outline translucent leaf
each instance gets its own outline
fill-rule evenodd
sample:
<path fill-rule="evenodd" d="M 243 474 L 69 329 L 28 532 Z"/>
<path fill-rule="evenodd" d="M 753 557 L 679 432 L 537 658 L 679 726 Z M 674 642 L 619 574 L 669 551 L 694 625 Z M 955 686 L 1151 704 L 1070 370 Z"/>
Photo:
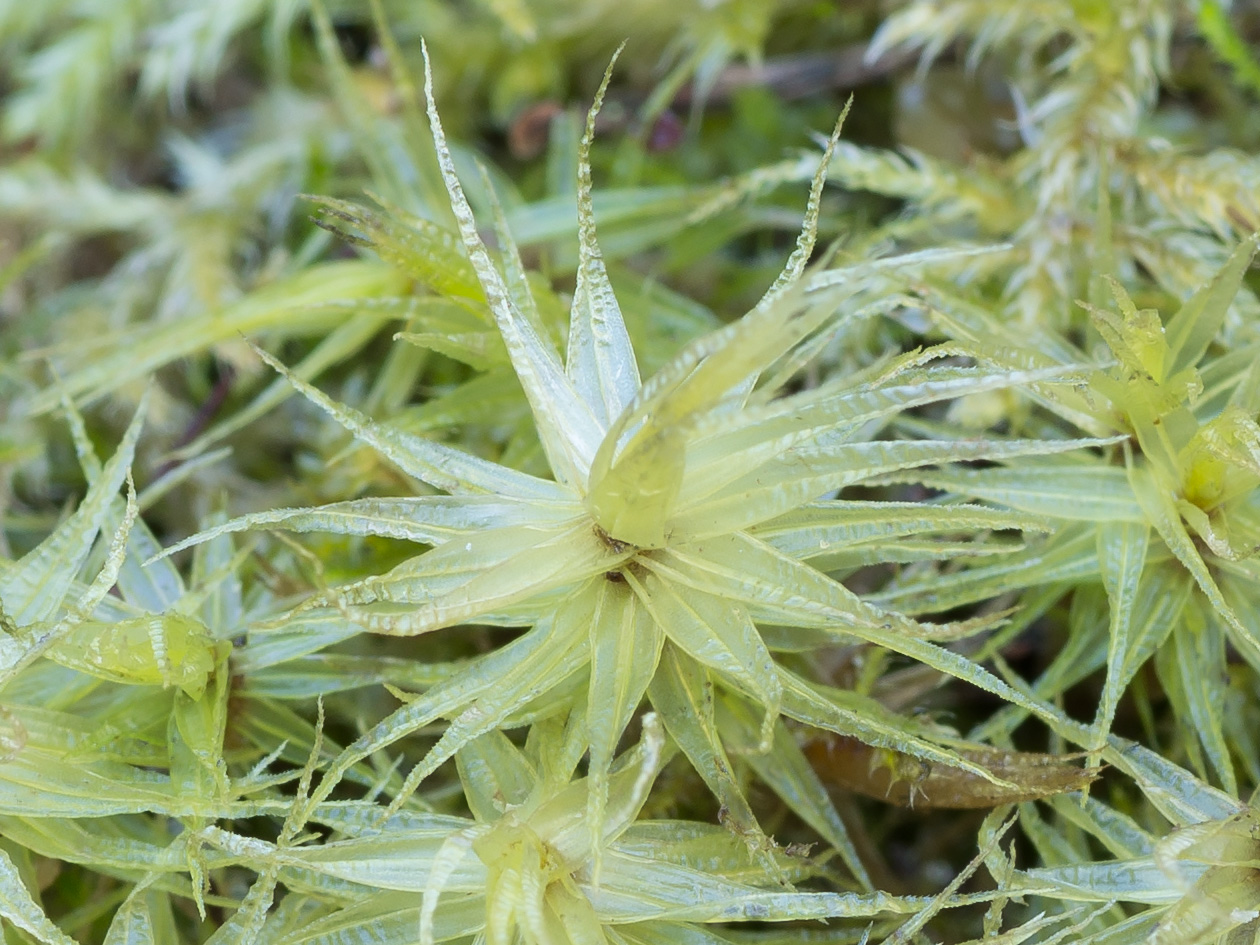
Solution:
<path fill-rule="evenodd" d="M 839 583 L 743 534 L 705 541 L 703 554 L 686 554 L 689 571 L 673 570 L 670 577 L 699 590 L 778 611 L 784 624 L 819 627 L 835 633 L 838 638 L 854 637 L 894 650 L 1026 708 L 1080 744 L 1083 731 L 1028 698 L 965 657 L 924 640 L 924 631 L 908 618 L 882 611 L 862 602 Z"/>
<path fill-rule="evenodd" d="M 230 798 L 231 790 L 223 757 L 223 745 L 226 727 L 226 706 L 227 690 L 225 674 L 221 673 L 215 688 L 194 698 L 184 693 L 177 693 L 168 725 L 167 746 L 172 789 L 176 794 L 199 801 L 223 801 Z"/>
<path fill-rule="evenodd" d="M 492 822 L 502 814 L 506 806 L 519 806 L 526 803 L 539 777 L 537 772 L 516 746 L 512 744 L 502 732 L 490 732 L 468 742 L 456 755 L 461 781 L 464 785 L 465 797 L 474 816 L 480 822 Z"/>
<path fill-rule="evenodd" d="M 1179 458 L 1183 473 L 1182 497 L 1197 507 L 1194 511 L 1212 512 L 1221 504 L 1251 491 L 1260 479 L 1260 427 L 1243 408 L 1231 405 L 1199 429 Z M 1234 557 L 1228 549 L 1221 556 Z"/>
<path fill-rule="evenodd" d="M 180 844 L 155 844 L 129 836 L 115 824 L 107 821 L 92 822 L 88 829 L 75 820 L 60 818 L 30 818 L 4 817 L 6 837 L 39 855 L 92 866 L 97 869 L 129 876 L 143 870 L 153 877 L 160 875 L 170 878 L 187 870 L 186 852 Z"/>
<path fill-rule="evenodd" d="M 594 858 L 592 869 L 597 882 L 601 863 L 609 775 L 618 743 L 643 697 L 656 670 L 664 638 L 661 629 L 637 596 L 624 582 L 596 579 L 599 596 L 590 629 L 590 679 L 588 687 L 586 719 L 590 749 L 588 784 L 587 818 Z"/>
<path fill-rule="evenodd" d="M 591 201 L 590 149 L 595 135 L 595 122 L 608 86 L 620 48 L 608 66 L 589 112 L 579 148 L 577 200 L 579 235 L 579 260 L 568 341 L 566 370 L 578 393 L 604 428 L 619 416 L 637 392 L 640 382 L 637 364 L 619 305 L 611 287 L 596 237 L 594 214 Z"/>
<path fill-rule="evenodd" d="M 789 292 L 764 309 L 757 309 L 737 322 L 692 343 L 641 387 L 635 399 L 618 417 L 601 444 L 591 466 L 588 504 L 600 525 L 612 536 L 648 548 L 664 545 L 665 522 L 681 485 L 685 455 L 683 434 L 688 425 L 730 396 L 732 405 L 742 403 L 743 385 L 825 320 L 832 312 L 823 306 L 807 308 Z"/>
<path fill-rule="evenodd" d="M 274 866 L 263 869 L 257 876 L 237 911 L 207 939 L 206 945 L 253 945 L 257 942 L 268 912 L 275 898 L 276 872 Z"/>
<path fill-rule="evenodd" d="M 1157 754 L 1133 742 L 1111 736 L 1106 760 L 1138 782 L 1144 793 L 1163 815 L 1176 825 L 1191 824 L 1209 820 L 1225 820 L 1242 810 L 1241 802 L 1201 781 L 1183 769 Z"/>
<path fill-rule="evenodd" d="M 1092 796 L 1067 795 L 1053 798 L 1049 801 L 1060 816 L 1086 830 L 1104 844 L 1111 853 L 1118 858 L 1134 858 L 1150 855 L 1154 848 L 1154 838 L 1128 816 L 1101 802 Z"/>
<path fill-rule="evenodd" d="M 592 531 L 589 522 L 579 520 L 576 524 L 533 528 L 526 526 L 482 530 L 460 541 L 449 542 L 385 575 L 332 591 L 331 602 L 348 609 L 346 614 L 372 632 L 396 635 L 416 635 L 495 613 L 512 604 L 531 601 L 550 591 L 581 584 L 585 579 L 617 568 L 628 555 L 613 549 Z"/>
<path fill-rule="evenodd" d="M 827 141 L 817 168 L 812 177 L 809 196 L 800 233 L 792 253 L 780 274 L 758 304 L 757 308 L 766 307 L 801 279 L 814 251 L 822 200 L 822 193 L 843 126 L 851 108 L 853 100 L 851 96 L 846 102 Z"/>
<path fill-rule="evenodd" d="M 279 628 L 251 626 L 244 646 L 236 650 L 233 655 L 234 663 L 248 678 L 261 669 L 282 664 L 287 661 L 318 651 L 330 645 L 363 632 L 361 627 L 351 622 L 338 612 L 295 614 Z"/>
<path fill-rule="evenodd" d="M 934 575 L 897 584 L 871 597 L 871 602 L 883 607 L 894 607 L 905 613 L 939 612 L 1030 586 L 1092 580 L 1098 575 L 1096 540 L 1091 528 L 1065 528 L 1044 542 L 1035 544 L 1027 550 L 1013 554 L 1002 561 L 951 574 Z"/>
<path fill-rule="evenodd" d="M 718 700 L 717 724 L 724 742 L 738 752 L 763 781 L 799 816 L 812 827 L 839 853 L 845 864 L 865 889 L 873 888 L 870 879 L 845 826 L 817 774 L 782 721 L 777 722 L 773 742 L 768 752 L 759 752 L 760 722 L 744 701 L 721 695 Z"/>
<path fill-rule="evenodd" d="M 336 692 L 379 685 L 384 683 L 410 690 L 423 690 L 449 678 L 463 666 L 459 663 L 424 663 L 402 658 L 359 656 L 324 653 L 316 653 L 285 660 L 278 665 L 255 669 L 234 661 L 233 668 L 243 673 L 245 681 L 239 687 L 240 695 L 295 700 L 306 700 Z"/>
<path fill-rule="evenodd" d="M 1225 686 L 1225 637 L 1203 619 L 1203 615 L 1188 609 L 1173 627 L 1171 655 L 1173 664 L 1167 671 L 1178 673 L 1180 685 L 1168 687 L 1177 690 L 1185 697 L 1178 716 L 1183 725 L 1188 722 L 1197 735 L 1220 782 L 1228 793 L 1237 795 L 1238 789 L 1224 726 L 1224 714 L 1227 694 Z"/>
<path fill-rule="evenodd" d="M 663 765 L 674 753 L 665 751 L 665 734 L 658 714 L 650 712 L 642 715 L 642 735 L 637 745 L 622 755 L 610 777 L 608 819 L 599 841 L 603 845 L 616 844 L 621 836 L 637 822 L 652 786 Z M 589 785 L 584 779 L 568 783 L 557 790 L 549 783 L 543 785 L 557 792 L 549 797 L 544 795 L 528 820 L 551 846 L 571 863 L 593 863 L 594 852 L 590 846 L 590 832 L 581 821 L 582 801 L 589 796 Z M 580 869 L 583 876 L 594 876 Z"/>
<path fill-rule="evenodd" d="M 677 430 L 663 427 L 640 437 L 619 458 L 617 462 L 593 480 L 586 501 L 592 517 L 603 531 L 616 541 L 638 548 L 658 548 L 666 544 L 666 525 L 683 481 L 685 441 Z"/>
<path fill-rule="evenodd" d="M 351 882 L 368 889 L 419 892 L 425 891 L 436 856 L 447 838 L 468 826 L 468 820 L 448 816 L 423 815 L 426 826 L 394 829 L 372 836 L 332 841 L 311 847 L 281 848 L 247 836 L 239 838 L 242 846 L 258 847 L 254 855 L 257 860 L 264 856 L 275 865 L 300 868 Z M 446 879 L 446 889 L 451 892 L 474 892 L 483 889 L 486 881 L 485 870 L 475 857 L 464 858 Z"/>
<path fill-rule="evenodd" d="M 541 622 L 531 632 L 479 659 L 468 671 L 459 674 L 384 718 L 350 745 L 333 761 L 307 807 L 323 801 L 343 776 L 356 762 L 443 717 L 461 720 L 447 729 L 442 746 L 427 755 L 425 767 L 414 768 L 410 777 L 417 783 L 424 772 L 455 753 L 463 742 L 499 725 L 511 712 L 564 679 L 589 657 L 585 648 L 590 616 L 589 595 L 578 594 L 556 619 Z"/>
<path fill-rule="evenodd" d="M 654 919 L 681 922 L 707 922 L 870 917 L 886 913 L 910 913 L 924 907 L 930 900 L 912 897 L 897 897 L 881 892 L 865 894 L 814 892 L 781 892 L 760 890 L 691 868 L 654 859 L 624 856 L 610 850 L 606 862 L 606 880 L 597 890 L 587 886 L 585 891 L 605 922 L 616 924 L 628 921 Z"/>
<path fill-rule="evenodd" d="M 284 376 L 303 394 L 359 439 L 374 448 L 404 472 L 439 489 L 454 493 L 496 493 L 523 498 L 563 498 L 568 494 L 554 484 L 486 461 L 454 448 L 379 424 L 355 410 L 332 400 L 320 391 L 294 376 L 281 364 L 265 352 L 255 349 L 260 356 Z"/>
<path fill-rule="evenodd" d="M 1165 368 L 1170 354 L 1163 326 L 1156 311 L 1149 309 L 1138 311 L 1121 285 L 1113 279 L 1108 279 L 1111 293 L 1122 313 L 1121 318 L 1109 311 L 1081 303 L 1089 312 L 1094 325 L 1123 367 L 1138 382 L 1152 382 L 1158 386 L 1166 380 Z"/>
<path fill-rule="evenodd" d="M 554 330 L 557 319 L 544 323 L 536 292 L 559 308 L 559 299 L 554 297 L 546 280 L 536 273 L 532 281 L 524 265 L 504 211 L 485 165 L 478 160 L 477 165 L 485 195 L 492 211 L 495 235 L 500 247 L 500 259 L 510 300 L 526 324 L 530 325 L 539 338 L 549 341 L 549 350 L 555 350 L 557 340 Z M 497 332 L 499 345 L 504 345 L 503 333 Z M 510 365 L 510 354 L 504 346 L 506 361 Z"/>
<path fill-rule="evenodd" d="M 760 744 L 763 750 L 768 750 L 781 698 L 781 693 L 773 659 L 745 610 L 736 603 L 703 593 L 684 594 L 678 585 L 653 571 L 644 576 L 641 584 L 635 577 L 628 578 L 663 634 L 686 656 L 717 671 L 732 684 L 755 698 L 765 711 Z M 679 583 L 685 586 L 691 583 L 684 576 Z"/>
<path fill-rule="evenodd" d="M 561 368 L 557 358 L 515 307 L 507 288 L 480 238 L 471 210 L 458 179 L 435 106 L 427 49 L 425 49 L 425 85 L 429 120 L 438 156 L 438 160 L 464 244 L 534 414 L 540 437 L 558 481 L 574 485 L 585 481 L 601 434 L 599 425 L 587 406 L 579 397 Z"/>
<path fill-rule="evenodd" d="M 74 941 L 49 920 L 41 909 L 31 897 L 8 854 L 0 849 L 0 915 L 17 928 L 26 932 L 43 945 L 74 945 Z"/>
<path fill-rule="evenodd" d="M 133 895 L 128 897 L 115 913 L 105 937 L 104 945 L 155 945 L 153 923 L 145 897 L 141 895 Z"/>
<path fill-rule="evenodd" d="M 470 531 L 501 525 L 550 525 L 572 518 L 579 512 L 573 504 L 523 503 L 493 496 L 423 496 L 419 497 L 367 498 L 302 509 L 278 509 L 241 517 L 196 534 L 164 550 L 162 557 L 226 534 L 253 529 L 277 528 L 301 532 L 316 531 L 337 534 L 382 536 L 426 544 L 439 544 Z"/>
<path fill-rule="evenodd" d="M 0 598 L 7 613 L 19 627 L 51 618 L 63 601 L 74 579 L 82 567 L 129 471 L 144 414 L 142 403 L 114 454 L 90 488 L 76 511 L 39 545 L 14 564 L 0 567 Z"/>
<path fill-rule="evenodd" d="M 459 238 L 430 220 L 405 213 L 399 208 L 383 204 L 385 215 L 380 214 L 348 201 L 319 196 L 310 198 L 322 212 L 317 224 L 359 245 L 368 245 L 383 259 L 441 295 L 480 304 L 485 300 L 475 272 L 465 255 Z"/>
<path fill-rule="evenodd" d="M 1168 339 L 1171 361 L 1168 371 L 1169 377 L 1198 363 L 1224 323 L 1229 308 L 1256 251 L 1257 237 L 1252 236 L 1241 242 L 1224 265 L 1207 284 L 1198 289 L 1168 321 L 1165 332 Z"/>
<path fill-rule="evenodd" d="M 941 504 L 823 500 L 807 504 L 755 527 L 751 532 L 781 552 L 802 559 L 810 559 L 837 551 L 850 544 L 878 542 L 882 548 L 894 537 L 931 532 L 962 532 L 1015 529 L 1041 531 L 1047 528 L 1042 517 L 969 504 Z"/>
<path fill-rule="evenodd" d="M 765 854 L 773 846 L 761 829 L 749 805 L 743 789 L 734 777 L 714 721 L 713 688 L 706 669 L 671 645 L 662 652 L 659 667 L 650 684 L 649 695 L 654 709 L 664 722 L 666 729 L 725 810 L 726 825 L 746 841 L 751 849 Z"/>
<path fill-rule="evenodd" d="M 1161 485 L 1149 468 L 1135 465 L 1128 470 L 1134 493 L 1153 527 L 1179 561 L 1184 565 L 1214 609 L 1235 633 L 1238 641 L 1254 654 L 1260 653 L 1260 642 L 1240 620 L 1226 601 L 1196 546 L 1187 532 L 1176 507 L 1175 500 Z"/>
<path fill-rule="evenodd" d="M 1126 861 L 1091 863 L 1068 866 L 1032 869 L 1028 871 L 1028 877 L 1047 891 L 1064 898 L 1092 901 L 1110 901 L 1119 900 L 1152 904 L 1167 904 L 1177 901 L 1183 893 L 1183 888 L 1169 879 L 1150 856 Z"/>
<path fill-rule="evenodd" d="M 896 471 L 924 465 L 981 459 L 998 461 L 1021 456 L 1060 452 L 1106 444 L 1098 440 L 1026 441 L 959 441 L 903 440 L 821 446 L 803 445 L 742 475 L 713 495 L 677 513 L 671 523 L 677 536 L 695 540 L 755 525 L 837 489 Z"/>
<path fill-rule="evenodd" d="M 928 357 L 945 357 L 949 350 L 930 349 L 896 359 L 880 377 L 861 383 L 849 376 L 766 404 L 716 411 L 696 424 L 693 444 L 689 444 L 686 501 L 690 503 L 721 488 L 733 479 L 732 469 L 742 473 L 794 452 L 797 447 L 825 447 L 847 442 L 871 439 L 878 428 L 910 408 L 952 398 L 1026 386 L 1040 380 L 1062 379 L 1068 369 L 1061 368 L 1032 372 L 1018 372 L 941 368 L 897 370 L 899 361 L 912 367 Z"/>
<path fill-rule="evenodd" d="M 1121 468 L 1096 464 L 1073 464 L 1042 467 L 1019 465 L 974 469 L 956 467 L 918 472 L 906 477 L 927 486 L 990 501 L 1033 514 L 1056 518 L 1092 522 L 1143 522 L 1145 517 L 1140 505 L 1135 500 L 1125 471 Z M 886 477 L 895 481 L 901 477 Z"/>
<path fill-rule="evenodd" d="M 142 520 L 137 520 L 128 532 L 127 551 L 119 569 L 117 584 L 119 593 L 129 602 L 149 611 L 157 613 L 171 609 L 185 594 L 184 582 L 173 564 L 165 562 L 146 567 L 144 563 L 160 551 L 161 546 Z M 116 513 L 111 524 L 116 527 L 122 517 Z"/>
<path fill-rule="evenodd" d="M 1147 554 L 1149 529 L 1143 525 L 1123 523 L 1101 523 L 1097 529 L 1098 555 L 1101 574 L 1109 603 L 1110 619 L 1107 674 L 1095 721 L 1100 745 L 1110 730 L 1118 702 L 1131 677 L 1126 671 L 1133 651 L 1130 638 L 1134 610 Z"/>

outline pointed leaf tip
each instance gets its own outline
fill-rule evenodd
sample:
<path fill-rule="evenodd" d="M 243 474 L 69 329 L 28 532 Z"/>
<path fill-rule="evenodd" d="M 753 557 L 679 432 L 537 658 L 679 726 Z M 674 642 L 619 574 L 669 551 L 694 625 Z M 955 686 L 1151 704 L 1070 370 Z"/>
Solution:
<path fill-rule="evenodd" d="M 444 133 L 433 92 L 431 63 L 426 46 L 421 45 L 424 58 L 426 107 L 439 168 L 465 250 L 474 268 L 532 412 L 542 445 L 557 481 L 570 485 L 584 483 L 603 430 L 564 372 L 554 351 L 549 348 L 514 303 L 512 295 L 480 236 L 470 205 L 457 175 L 454 161 Z"/>
<path fill-rule="evenodd" d="M 587 116 L 584 133 L 579 144 L 577 202 L 579 229 L 579 264 L 571 314 L 566 373 L 605 431 L 633 398 L 640 387 L 640 377 L 636 359 L 618 302 L 612 289 L 598 244 L 593 208 L 590 154 L 595 134 L 596 118 L 603 102 L 616 61 L 624 47 L 624 42 L 610 61 Z"/>
<path fill-rule="evenodd" d="M 319 407 L 358 439 L 374 448 L 402 471 L 436 488 L 455 494 L 489 493 L 522 498 L 556 498 L 564 495 L 555 484 L 477 457 L 450 446 L 382 425 L 353 409 L 337 402 L 316 388 L 297 377 L 281 362 L 261 348 L 249 342 L 256 354 L 291 383 L 300 393 Z"/>

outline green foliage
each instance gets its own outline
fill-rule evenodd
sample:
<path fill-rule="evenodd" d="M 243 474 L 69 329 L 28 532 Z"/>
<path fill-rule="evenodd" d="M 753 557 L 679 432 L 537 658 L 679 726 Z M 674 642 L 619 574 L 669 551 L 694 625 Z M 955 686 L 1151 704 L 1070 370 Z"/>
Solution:
<path fill-rule="evenodd" d="M 633 945 L 879 941 L 1233 945 L 1257 938 L 1260 724 L 1260 310 L 1249 273 L 1258 242 L 1255 16 L 1241 5 L 1150 0 L 1057 3 L 908 0 L 895 6 L 744 2 L 157 2 L 0 3 L 0 358 L 0 930 L 10 943 Z M 837 121 L 814 148 L 798 137 Z"/>

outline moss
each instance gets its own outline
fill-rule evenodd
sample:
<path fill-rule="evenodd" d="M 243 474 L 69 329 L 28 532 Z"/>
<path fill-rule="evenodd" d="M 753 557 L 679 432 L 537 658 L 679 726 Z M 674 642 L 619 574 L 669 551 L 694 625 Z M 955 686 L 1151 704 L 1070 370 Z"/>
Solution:
<path fill-rule="evenodd" d="M 946 0 L 835 6 L 803 2 L 287 2 L 0 3 L 0 353 L 0 922 L 9 941 L 297 943 L 962 941 L 1229 943 L 1254 939 L 1260 647 L 1260 369 L 1252 260 L 1259 223 L 1252 12 L 1220 3 Z"/>

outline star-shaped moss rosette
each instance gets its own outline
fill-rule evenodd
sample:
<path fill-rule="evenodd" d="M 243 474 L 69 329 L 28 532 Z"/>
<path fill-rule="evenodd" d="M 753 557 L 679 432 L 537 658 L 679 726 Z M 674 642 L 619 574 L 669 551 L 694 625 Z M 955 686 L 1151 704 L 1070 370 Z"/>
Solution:
<path fill-rule="evenodd" d="M 871 607 L 804 559 L 849 545 L 864 550 L 911 535 L 1039 528 L 1038 519 L 970 505 L 936 506 L 842 501 L 828 496 L 875 475 L 922 465 L 1070 450 L 1099 441 L 882 440 L 877 431 L 898 412 L 942 399 L 1070 375 L 1071 371 L 987 371 L 936 362 L 950 350 L 920 352 L 789 395 L 787 385 L 825 339 L 842 303 L 861 294 L 865 280 L 932 257 L 872 262 L 802 278 L 813 247 L 826 155 L 814 180 L 802 235 L 781 277 L 749 315 L 690 344 L 644 383 L 596 243 L 588 154 L 604 79 L 583 138 L 578 200 L 581 257 L 564 360 L 540 331 L 529 289 L 509 235 L 500 227 L 505 269 L 500 271 L 483 245 L 430 99 L 429 115 L 440 162 L 461 236 L 533 414 L 554 480 L 544 480 L 379 424 L 291 377 L 305 395 L 407 473 L 449 494 L 360 500 L 246 516 L 175 545 L 170 552 L 227 531 L 261 527 L 391 536 L 434 546 L 391 571 L 313 598 L 310 607 L 335 607 L 371 632 L 409 636 L 468 622 L 533 628 L 407 704 L 365 733 L 332 765 L 310 803 L 326 798 L 349 765 L 444 717 L 452 722 L 392 801 L 396 810 L 421 781 L 473 737 L 580 703 L 585 712 L 566 751 L 590 754 L 588 827 L 594 838 L 604 829 L 609 770 L 619 740 L 645 694 L 663 717 L 666 728 L 754 846 L 764 841 L 725 754 L 723 732 L 744 731 L 730 714 L 714 720 L 713 683 L 739 705 L 760 707 L 750 746 L 763 757 L 780 793 L 860 870 L 839 821 L 792 739 L 774 731 L 780 714 L 930 761 L 995 777 L 858 694 L 822 690 L 776 661 L 757 623 L 815 630 L 793 646 L 859 639 L 905 654 L 1020 704 L 1033 705 L 983 669 L 935 642 L 983 630 L 992 620 L 931 626 Z"/>
<path fill-rule="evenodd" d="M 954 494 L 995 503 L 1061 523 L 1052 536 L 1024 551 L 948 575 L 914 575 L 884 593 L 885 604 L 924 613 L 964 605 L 1021 587 L 1040 588 L 1030 613 L 1048 607 L 1068 585 L 1076 588 L 1071 646 L 1063 650 L 1036 685 L 1037 696 L 1048 700 L 1104 666 L 1107 673 L 1095 722 L 1095 745 L 1104 743 L 1121 697 L 1142 665 L 1154 656 L 1164 690 L 1203 748 L 1190 744 L 1187 751 L 1213 768 L 1230 791 L 1237 790 L 1229 743 L 1242 715 L 1226 713 L 1227 642 L 1254 668 L 1260 668 L 1260 560 L 1260 374 L 1257 345 L 1225 349 L 1215 343 L 1255 252 L 1257 236 L 1242 242 L 1216 274 L 1165 320 L 1154 310 L 1138 308 L 1119 284 L 1110 282 L 1113 307 L 1083 303 L 1110 356 L 1074 386 L 1032 387 L 1028 396 L 1061 422 L 1096 435 L 1121 434 L 1125 439 L 1103 454 L 1083 452 L 1056 460 L 1014 458 L 981 470 L 954 468 L 894 475 Z M 942 327 L 978 360 L 996 367 L 1031 369 L 1084 361 L 1082 352 L 1054 334 L 1011 330 L 992 315 L 943 291 L 927 290 L 928 303 Z M 984 733 L 991 737 L 1019 723 L 1014 709 L 987 721 Z"/>
<path fill-rule="evenodd" d="M 82 457 L 91 484 L 78 508 L 32 550 L 16 561 L 0 560 L 0 689 L 12 681 L 22 669 L 46 655 L 57 658 L 65 645 L 65 657 L 72 660 L 76 646 L 72 636 L 108 593 L 119 575 L 129 534 L 138 513 L 129 473 L 145 410 L 143 401 L 113 457 L 102 467 L 96 457 Z M 93 547 L 112 524 L 114 530 L 103 562 L 90 560 Z M 122 515 L 117 514 L 118 490 L 127 482 L 128 500 Z M 93 564 L 98 568 L 86 587 L 80 582 Z"/>
<path fill-rule="evenodd" d="M 65 404 L 73 441 L 89 487 L 80 504 L 45 539 L 15 562 L 0 558 L 0 838 L 0 921 L 13 921 L 43 942 L 65 945 L 72 940 L 48 921 L 68 922 L 70 932 L 81 928 L 72 911 L 50 896 L 47 916 L 26 889 L 32 863 L 68 884 L 85 884 L 102 897 L 128 894 L 111 927 L 120 930 L 187 907 L 237 908 L 242 903 L 220 885 L 223 854 L 198 849 L 195 838 L 222 818 L 285 816 L 293 801 L 277 793 L 302 775 L 285 762 L 313 769 L 316 744 L 334 753 L 341 749 L 281 702 L 379 681 L 420 688 L 442 677 L 442 667 L 367 655 L 312 661 L 308 653 L 360 631 L 335 612 L 286 622 L 281 629 L 257 628 L 292 604 L 257 586 L 245 589 L 241 571 L 251 549 L 237 550 L 228 534 L 197 546 L 187 579 L 167 559 L 145 564 L 161 547 L 140 517 L 133 489 L 121 497 L 140 434 L 144 403 L 109 461 L 99 461 L 82 419 L 67 400 Z M 380 785 L 379 773 L 364 764 L 346 776 L 364 788 Z M 153 941 L 174 941 L 159 926 Z M 249 638 L 234 651 L 233 638 Z"/>
<path fill-rule="evenodd" d="M 203 832 L 206 843 L 286 887 L 297 902 L 269 923 L 259 941 L 280 945 L 332 945 L 352 939 L 387 945 L 477 940 L 489 945 L 587 943 L 638 945 L 683 941 L 706 945 L 727 943 L 717 923 L 768 923 L 847 919 L 883 928 L 990 895 L 958 896 L 952 890 L 937 898 L 785 889 L 749 863 L 740 842 L 720 826 L 675 820 L 644 820 L 639 815 L 669 750 L 659 721 L 651 713 L 643 719 L 641 742 L 619 759 L 607 783 L 608 812 L 597 835 L 586 824 L 588 786 L 565 763 L 564 723 L 535 726 L 522 750 L 499 731 L 470 740 L 456 755 L 470 817 L 414 811 L 396 814 L 376 829 L 365 829 L 363 818 L 320 819 L 341 835 L 321 844 L 277 845 L 214 828 Z M 801 883 L 819 872 L 809 858 L 775 854 L 782 874 Z"/>
<path fill-rule="evenodd" d="M 156 896 L 191 897 L 203 912 L 206 904 L 235 905 L 234 900 L 204 892 L 205 863 L 190 855 L 183 835 L 173 843 L 172 823 L 201 828 L 220 816 L 235 816 L 241 797 L 257 796 L 294 778 L 289 773 L 270 774 L 264 765 L 232 781 L 223 748 L 228 693 L 227 658 L 240 610 L 232 558 L 221 541 L 199 546 L 193 568 L 194 586 L 189 589 L 171 562 L 143 563 L 161 548 L 141 520 L 129 473 L 147 404 L 146 397 L 113 456 L 102 464 L 94 451 L 81 417 L 67 404 L 70 428 L 89 487 L 77 509 L 20 560 L 0 560 L 0 832 L 8 851 L 0 855 L 0 915 L 46 943 L 70 943 L 30 897 L 14 864 L 42 863 L 75 882 L 77 876 L 137 882 Z M 284 752 L 269 742 L 243 768 L 272 752 L 271 762 Z M 125 501 L 118 493 L 125 481 L 129 487 Z"/>

